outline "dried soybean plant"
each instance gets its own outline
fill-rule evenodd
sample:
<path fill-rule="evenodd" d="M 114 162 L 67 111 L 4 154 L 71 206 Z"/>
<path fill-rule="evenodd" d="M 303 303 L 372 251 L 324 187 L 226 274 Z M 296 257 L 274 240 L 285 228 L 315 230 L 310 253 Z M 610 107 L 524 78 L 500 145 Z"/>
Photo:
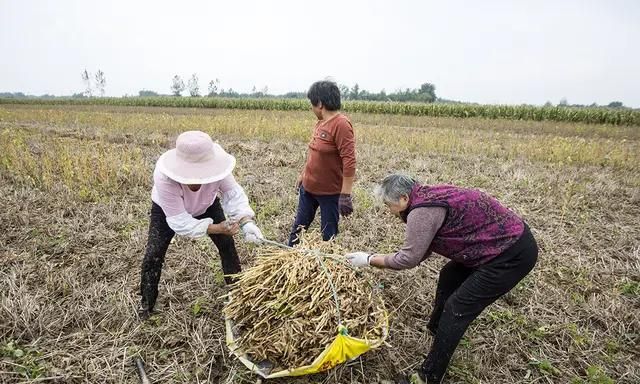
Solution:
<path fill-rule="evenodd" d="M 229 295 L 231 299 L 224 310 L 225 315 L 234 321 L 234 334 L 240 349 L 256 362 L 267 361 L 280 368 L 293 368 L 309 364 L 337 337 L 339 319 L 347 329 L 350 336 L 366 339 L 377 339 L 381 337 L 386 320 L 383 302 L 374 292 L 369 281 L 346 263 L 338 246 L 332 242 L 321 242 L 316 234 L 305 234 L 300 245 L 294 249 L 275 249 L 265 248 L 260 250 L 254 266 L 237 276 L 238 280 L 231 287 Z M 334 289 L 337 296 L 337 304 L 334 295 Z"/>

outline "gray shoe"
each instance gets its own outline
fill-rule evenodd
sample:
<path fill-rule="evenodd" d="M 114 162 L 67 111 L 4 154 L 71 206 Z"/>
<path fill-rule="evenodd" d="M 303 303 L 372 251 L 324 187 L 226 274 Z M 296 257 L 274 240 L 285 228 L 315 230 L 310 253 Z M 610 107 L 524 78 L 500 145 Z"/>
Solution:
<path fill-rule="evenodd" d="M 397 383 L 400 384 L 427 384 L 426 378 L 421 377 L 421 375 L 417 372 L 415 372 L 410 375 L 402 377 Z"/>

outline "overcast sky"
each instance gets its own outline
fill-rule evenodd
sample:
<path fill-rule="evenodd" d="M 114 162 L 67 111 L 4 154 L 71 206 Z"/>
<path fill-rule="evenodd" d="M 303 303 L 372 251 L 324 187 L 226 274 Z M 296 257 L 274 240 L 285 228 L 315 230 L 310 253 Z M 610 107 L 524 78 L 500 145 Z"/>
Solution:
<path fill-rule="evenodd" d="M 563 96 L 571 103 L 589 104 L 593 102 L 605 104 L 616 99 L 629 106 L 640 107 L 640 0 L 440 1 L 349 1 L 240 1 L 142 1 L 0 0 L 0 91 L 66 95 L 82 91 L 81 70 L 104 70 L 107 80 L 107 96 L 133 95 L 143 88 L 170 94 L 171 78 L 177 73 L 186 80 L 193 72 L 199 75 L 201 91 L 205 91 L 209 80 L 219 78 L 223 88 L 244 91 L 267 86 L 272 94 L 306 89 L 313 81 L 329 77 L 339 82 L 373 91 L 417 87 L 424 82 L 435 83 L 438 96 L 451 99 L 487 103 L 557 103 Z"/>

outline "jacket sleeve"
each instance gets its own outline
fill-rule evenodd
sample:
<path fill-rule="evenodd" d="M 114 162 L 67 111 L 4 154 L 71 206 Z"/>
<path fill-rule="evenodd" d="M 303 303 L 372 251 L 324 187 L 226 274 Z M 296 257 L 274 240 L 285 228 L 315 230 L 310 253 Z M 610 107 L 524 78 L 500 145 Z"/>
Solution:
<path fill-rule="evenodd" d="M 431 242 L 444 222 L 446 214 L 446 208 L 440 207 L 420 207 L 411 211 L 407 219 L 406 234 L 404 245 L 399 251 L 394 254 L 386 255 L 384 259 L 385 267 L 398 270 L 413 268 L 417 266 L 430 255 L 429 249 Z"/>
<path fill-rule="evenodd" d="M 353 128 L 350 122 L 346 118 L 338 122 L 335 129 L 334 138 L 337 149 L 342 160 L 343 174 L 344 177 L 351 177 L 355 176 L 356 168 L 355 138 Z"/>
<path fill-rule="evenodd" d="M 222 182 L 220 186 L 221 197 L 221 202 L 224 212 L 230 220 L 234 221 L 246 216 L 254 217 L 255 213 L 249 204 L 248 198 L 242 187 L 237 183 L 233 175 L 228 175 Z"/>

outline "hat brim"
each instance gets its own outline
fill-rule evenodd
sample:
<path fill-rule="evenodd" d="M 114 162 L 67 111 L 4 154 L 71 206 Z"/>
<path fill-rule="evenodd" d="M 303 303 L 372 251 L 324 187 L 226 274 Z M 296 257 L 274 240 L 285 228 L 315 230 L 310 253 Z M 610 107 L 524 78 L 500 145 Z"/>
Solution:
<path fill-rule="evenodd" d="M 158 161 L 158 168 L 164 175 L 181 184 L 207 184 L 222 180 L 232 173 L 236 163 L 236 159 L 231 155 L 226 152 L 218 145 L 214 148 L 215 156 L 210 160 L 205 162 L 191 163 L 178 158 L 176 149 L 172 149 L 161 155 Z"/>

